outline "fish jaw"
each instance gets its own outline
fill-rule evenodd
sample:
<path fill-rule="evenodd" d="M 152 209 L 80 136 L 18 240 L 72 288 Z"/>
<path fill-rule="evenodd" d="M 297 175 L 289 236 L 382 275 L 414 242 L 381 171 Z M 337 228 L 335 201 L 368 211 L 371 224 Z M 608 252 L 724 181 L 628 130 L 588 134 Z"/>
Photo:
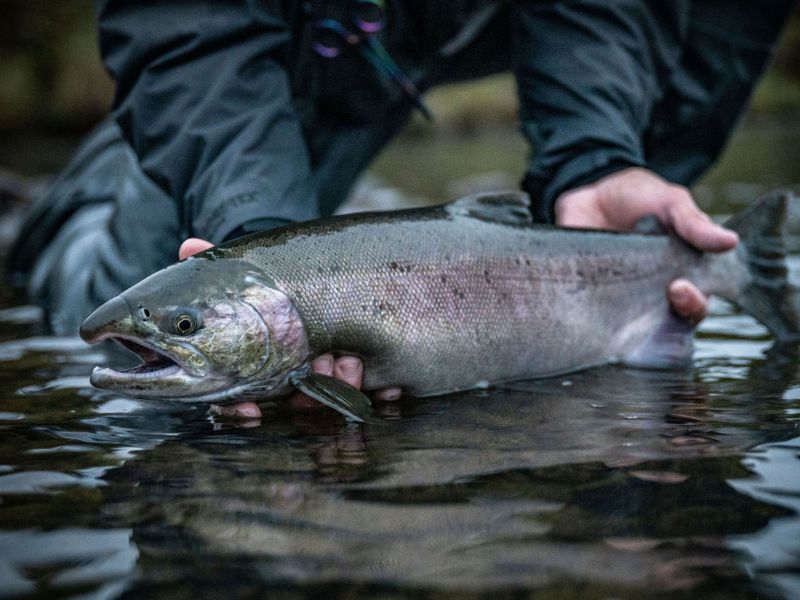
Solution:
<path fill-rule="evenodd" d="M 178 364 L 174 363 L 148 372 L 146 364 L 127 371 L 119 371 L 106 367 L 95 367 L 90 377 L 90 383 L 97 388 L 120 393 L 126 396 L 141 399 L 164 399 L 188 403 L 198 403 L 205 402 L 222 404 L 241 401 L 249 386 L 245 385 L 237 385 L 232 381 L 221 379 L 198 378 L 192 376 Z"/>
<path fill-rule="evenodd" d="M 233 396 L 236 381 L 232 378 L 211 375 L 206 359 L 200 353 L 188 346 L 172 343 L 156 332 L 150 331 L 130 316 L 106 324 L 94 330 L 87 326 L 82 327 L 81 334 L 84 340 L 90 343 L 112 341 L 136 355 L 142 362 L 133 368 L 122 370 L 106 367 L 95 367 L 90 377 L 90 383 L 96 388 L 117 392 L 130 397 L 141 398 L 167 398 L 191 402 L 222 400 Z"/>

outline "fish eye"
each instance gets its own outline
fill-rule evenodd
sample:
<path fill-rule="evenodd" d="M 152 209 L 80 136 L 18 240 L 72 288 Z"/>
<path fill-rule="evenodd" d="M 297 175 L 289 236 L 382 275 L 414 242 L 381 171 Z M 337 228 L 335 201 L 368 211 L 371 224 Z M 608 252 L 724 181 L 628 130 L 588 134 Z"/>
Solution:
<path fill-rule="evenodd" d="M 181 335 L 188 335 L 194 332 L 197 328 L 197 323 L 195 317 L 189 314 L 181 314 L 174 318 L 174 328 L 177 333 Z"/>
<path fill-rule="evenodd" d="M 147 308 L 145 307 L 141 307 L 139 311 L 141 317 L 145 320 L 146 320 L 150 319 L 151 315 L 151 311 Z"/>

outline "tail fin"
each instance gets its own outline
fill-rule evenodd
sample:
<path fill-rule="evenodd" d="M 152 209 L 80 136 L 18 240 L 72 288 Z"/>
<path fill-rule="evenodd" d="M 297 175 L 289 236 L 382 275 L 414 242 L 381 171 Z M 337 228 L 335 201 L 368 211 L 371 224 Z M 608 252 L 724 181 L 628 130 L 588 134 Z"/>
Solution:
<path fill-rule="evenodd" d="M 785 233 L 788 204 L 799 200 L 789 191 L 776 191 L 763 196 L 747 209 L 729 219 L 725 226 L 737 232 L 744 247 L 744 254 L 751 280 L 733 301 L 767 327 L 774 335 L 778 344 L 800 343 L 800 316 L 797 292 L 789 283 L 786 262 Z"/>

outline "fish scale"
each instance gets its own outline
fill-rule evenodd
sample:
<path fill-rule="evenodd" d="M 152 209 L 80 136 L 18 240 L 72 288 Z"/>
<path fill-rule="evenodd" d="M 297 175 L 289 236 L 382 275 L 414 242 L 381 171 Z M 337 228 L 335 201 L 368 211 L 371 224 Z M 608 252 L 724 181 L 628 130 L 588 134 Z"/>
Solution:
<path fill-rule="evenodd" d="M 277 287 L 291 298 L 304 318 L 314 353 L 333 352 L 359 355 L 365 362 L 365 387 L 370 390 L 397 384 L 419 397 L 472 387 L 481 380 L 503 381 L 551 374 L 622 359 L 668 312 L 664 291 L 671 279 L 701 270 L 705 257 L 671 236 L 588 231 L 578 232 L 537 225 L 496 222 L 434 209 L 410 212 L 400 217 L 377 214 L 289 229 L 266 245 L 255 239 L 214 252 L 216 256 L 241 258 L 267 271 Z M 627 323 L 646 313 L 653 313 L 653 324 L 642 326 L 642 335 L 617 344 L 617 335 Z M 711 290 L 716 282 L 699 280 L 700 286 Z"/>

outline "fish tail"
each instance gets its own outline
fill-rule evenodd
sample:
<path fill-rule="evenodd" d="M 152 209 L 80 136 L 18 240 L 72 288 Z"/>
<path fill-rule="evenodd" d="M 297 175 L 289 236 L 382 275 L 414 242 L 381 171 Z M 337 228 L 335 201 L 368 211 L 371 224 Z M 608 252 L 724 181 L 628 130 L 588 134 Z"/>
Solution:
<path fill-rule="evenodd" d="M 738 233 L 741 246 L 736 250 L 749 274 L 747 283 L 728 298 L 767 327 L 772 333 L 779 344 L 800 343 L 800 314 L 797 291 L 789 282 L 786 260 L 785 234 L 789 204 L 798 200 L 790 191 L 774 191 L 762 197 L 745 210 L 725 222 L 726 227 Z"/>

